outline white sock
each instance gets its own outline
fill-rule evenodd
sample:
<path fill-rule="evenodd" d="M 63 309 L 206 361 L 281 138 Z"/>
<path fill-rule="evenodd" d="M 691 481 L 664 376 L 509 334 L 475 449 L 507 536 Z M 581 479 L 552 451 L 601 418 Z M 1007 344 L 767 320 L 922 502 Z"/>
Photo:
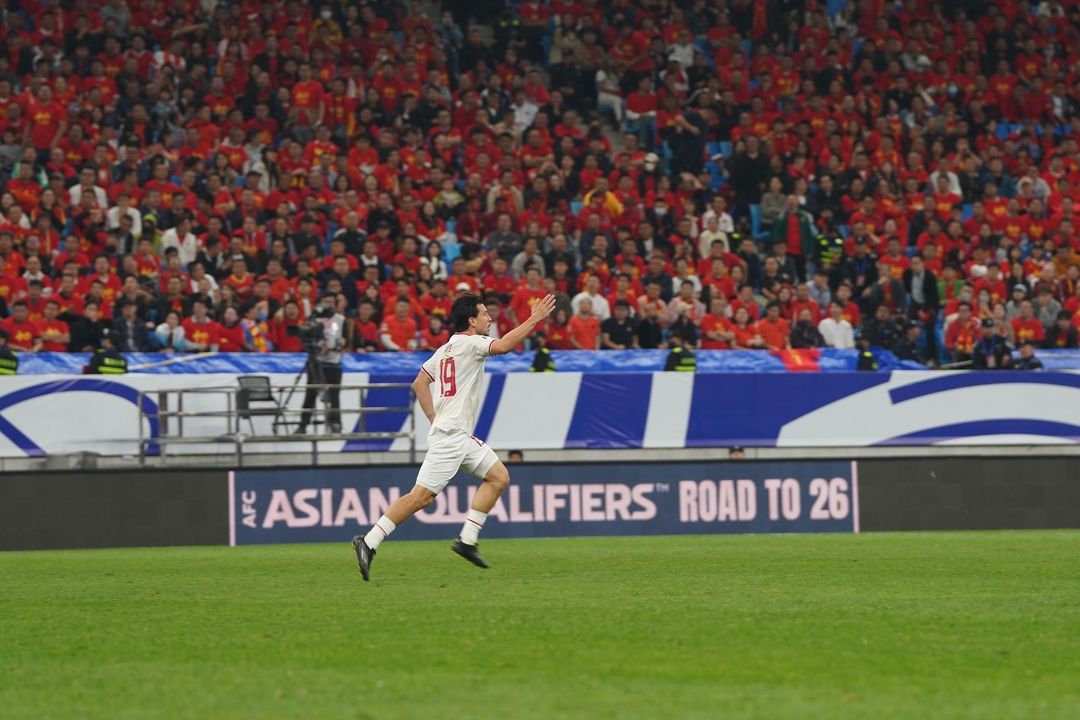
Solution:
<path fill-rule="evenodd" d="M 364 538 L 365 544 L 374 551 L 394 530 L 397 524 L 392 522 L 384 513 L 370 531 Z"/>
<path fill-rule="evenodd" d="M 468 545 L 476 545 L 478 540 L 478 536 L 487 518 L 487 514 L 474 509 L 470 509 L 460 534 L 460 538 L 462 542 Z"/>

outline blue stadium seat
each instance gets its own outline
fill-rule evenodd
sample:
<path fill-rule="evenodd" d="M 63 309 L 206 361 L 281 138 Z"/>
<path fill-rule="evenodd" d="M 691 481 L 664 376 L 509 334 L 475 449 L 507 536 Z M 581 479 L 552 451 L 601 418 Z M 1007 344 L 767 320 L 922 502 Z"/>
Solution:
<path fill-rule="evenodd" d="M 970 219 L 973 213 L 973 206 L 971 203 L 967 203 L 962 206 L 962 220 L 966 221 L 966 220 Z"/>
<path fill-rule="evenodd" d="M 461 255 L 461 245 L 457 242 L 447 242 L 442 244 L 443 250 L 443 254 L 446 262 L 449 264 L 455 259 Z"/>
<path fill-rule="evenodd" d="M 541 38 L 540 42 L 542 50 L 543 65 L 546 69 L 550 64 L 550 53 L 553 43 L 553 39 L 551 35 L 546 34 Z"/>
<path fill-rule="evenodd" d="M 826 5 L 826 12 L 829 18 L 833 19 L 843 12 L 847 5 L 847 0 L 827 0 Z"/>
<path fill-rule="evenodd" d="M 721 173 L 718 165 L 715 162 L 709 161 L 705 163 L 705 167 L 710 175 L 710 189 L 717 193 L 724 184 L 724 179 Z"/>
<path fill-rule="evenodd" d="M 702 54 L 705 59 L 707 67 L 715 68 L 715 61 L 707 40 L 702 37 L 698 37 L 695 41 L 696 46 Z"/>
<path fill-rule="evenodd" d="M 759 204 L 751 204 L 748 206 L 751 220 L 751 232 L 755 239 L 761 239 L 764 237 L 761 231 L 761 213 Z"/>

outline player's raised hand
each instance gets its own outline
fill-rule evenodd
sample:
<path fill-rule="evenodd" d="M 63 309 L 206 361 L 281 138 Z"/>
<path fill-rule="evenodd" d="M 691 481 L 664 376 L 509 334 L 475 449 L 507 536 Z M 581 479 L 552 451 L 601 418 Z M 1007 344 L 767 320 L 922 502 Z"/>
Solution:
<path fill-rule="evenodd" d="M 534 323 L 539 323 L 545 320 L 553 311 L 555 307 L 556 300 L 554 295 L 548 294 L 543 299 L 539 300 L 533 304 L 531 314 L 531 319 Z"/>

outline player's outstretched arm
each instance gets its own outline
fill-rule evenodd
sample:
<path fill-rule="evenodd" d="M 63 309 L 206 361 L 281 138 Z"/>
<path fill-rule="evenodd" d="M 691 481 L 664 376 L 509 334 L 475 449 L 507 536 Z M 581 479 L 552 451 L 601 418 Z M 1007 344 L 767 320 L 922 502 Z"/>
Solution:
<path fill-rule="evenodd" d="M 555 306 L 555 297 L 550 294 L 533 304 L 530 317 L 504 336 L 491 344 L 490 353 L 494 355 L 509 353 L 525 340 L 532 331 L 550 315 Z"/>
<path fill-rule="evenodd" d="M 418 374 L 412 385 L 417 401 L 429 422 L 434 422 L 435 414 L 430 387 L 433 381 L 423 368 Z"/>

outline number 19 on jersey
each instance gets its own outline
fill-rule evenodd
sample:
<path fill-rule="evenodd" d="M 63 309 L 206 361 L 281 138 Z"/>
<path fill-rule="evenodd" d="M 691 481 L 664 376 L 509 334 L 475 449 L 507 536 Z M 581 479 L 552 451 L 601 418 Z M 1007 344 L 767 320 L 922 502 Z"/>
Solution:
<path fill-rule="evenodd" d="M 440 362 L 440 373 L 441 397 L 453 397 L 456 393 L 455 362 L 453 357 L 445 357 Z"/>

